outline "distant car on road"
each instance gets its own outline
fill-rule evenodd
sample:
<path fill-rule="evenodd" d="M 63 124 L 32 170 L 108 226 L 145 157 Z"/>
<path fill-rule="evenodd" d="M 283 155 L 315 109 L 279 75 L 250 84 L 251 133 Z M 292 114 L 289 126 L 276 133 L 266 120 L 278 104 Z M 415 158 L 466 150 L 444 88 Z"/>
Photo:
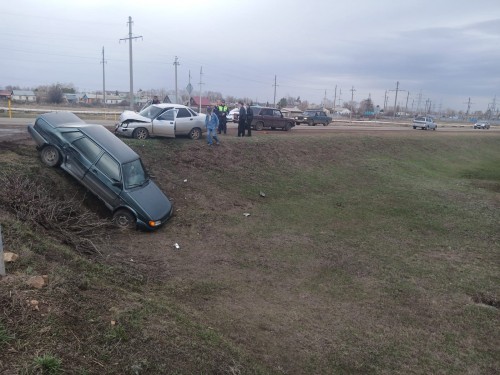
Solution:
<path fill-rule="evenodd" d="M 437 125 L 434 121 L 432 117 L 426 116 L 417 116 L 413 121 L 413 129 L 415 129 L 419 128 L 423 130 L 428 130 L 430 129 L 435 130 L 437 129 Z"/>
<path fill-rule="evenodd" d="M 297 126 L 303 123 L 312 126 L 319 124 L 326 126 L 330 123 L 332 119 L 327 115 L 325 111 L 321 110 L 312 110 L 307 110 L 301 115 L 295 116 L 294 120 Z"/>
<path fill-rule="evenodd" d="M 253 118 L 251 126 L 255 130 L 259 131 L 265 128 L 275 129 L 279 128 L 283 130 L 288 131 L 295 126 L 294 120 L 290 118 L 285 117 L 280 110 L 275 108 L 255 106 L 251 106 L 253 113 Z"/>
<path fill-rule="evenodd" d="M 145 170 L 140 158 L 132 149 L 103 126 L 86 123 L 71 112 L 53 112 L 40 115 L 33 125 L 28 125 L 28 131 L 36 143 L 43 163 L 51 167 L 59 166 L 100 199 L 113 214 L 113 222 L 119 227 L 127 228 L 138 227 L 149 230 L 154 230 L 166 222 L 172 214 L 173 209 L 170 201 L 150 178 Z"/>
<path fill-rule="evenodd" d="M 145 139 L 156 136 L 169 137 L 173 138 L 177 136 L 187 136 L 192 139 L 200 139 L 205 129 L 205 114 L 199 114 L 188 107 L 183 105 L 167 103 L 151 104 L 138 113 L 133 111 L 127 110 L 122 113 L 115 128 L 115 134 L 140 139 Z M 173 111 L 167 112 L 175 108 L 175 116 Z"/>
<path fill-rule="evenodd" d="M 489 129 L 490 127 L 490 126 L 489 122 L 484 121 L 480 121 L 476 123 L 475 123 L 473 127 L 475 129 Z"/>

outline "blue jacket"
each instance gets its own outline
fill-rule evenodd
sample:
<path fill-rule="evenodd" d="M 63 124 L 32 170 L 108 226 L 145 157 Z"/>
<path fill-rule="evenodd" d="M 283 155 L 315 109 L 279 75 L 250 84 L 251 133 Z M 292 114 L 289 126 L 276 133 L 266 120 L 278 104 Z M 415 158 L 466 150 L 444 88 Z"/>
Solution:
<path fill-rule="evenodd" d="M 217 115 L 213 114 L 209 115 L 207 114 L 205 121 L 205 125 L 207 129 L 214 130 L 218 127 L 219 123 L 219 119 L 218 119 Z"/>

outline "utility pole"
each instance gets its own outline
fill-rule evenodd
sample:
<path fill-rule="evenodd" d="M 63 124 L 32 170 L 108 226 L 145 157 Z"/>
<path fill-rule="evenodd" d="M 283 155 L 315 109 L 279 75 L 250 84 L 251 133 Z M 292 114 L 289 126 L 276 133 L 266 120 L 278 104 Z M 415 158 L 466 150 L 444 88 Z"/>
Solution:
<path fill-rule="evenodd" d="M 191 94 L 192 90 L 191 79 L 191 74 L 189 69 L 188 84 L 187 89 L 189 96 L 188 106 L 191 107 Z"/>
<path fill-rule="evenodd" d="M 394 109 L 393 119 L 394 118 L 396 117 L 397 109 L 397 102 L 398 92 L 401 91 L 405 92 L 407 90 L 403 90 L 399 89 L 399 81 L 397 81 L 396 88 L 396 90 L 388 90 L 390 91 L 394 91 L 396 92 L 395 96 Z"/>
<path fill-rule="evenodd" d="M 101 61 L 103 68 L 103 106 L 106 107 L 106 97 L 105 80 L 105 63 L 106 65 L 104 50 L 104 46 L 102 49 L 102 61 Z"/>
<path fill-rule="evenodd" d="M 325 92 L 323 102 L 323 109 L 326 109 L 326 103 L 327 91 L 325 88 Z"/>
<path fill-rule="evenodd" d="M 133 81 L 133 69 L 132 48 L 132 40 L 141 38 L 142 40 L 142 36 L 138 36 L 134 37 L 132 35 L 132 24 L 133 24 L 131 15 L 130 17 L 129 15 L 129 22 L 128 20 L 129 30 L 129 37 L 120 39 L 120 41 L 129 41 L 129 55 L 130 77 L 130 107 L 133 111 L 134 109 L 134 102 Z"/>
<path fill-rule="evenodd" d="M 410 92 L 408 90 L 407 95 L 406 104 L 405 109 L 406 114 L 408 111 L 408 104 Z"/>
<path fill-rule="evenodd" d="M 177 66 L 181 65 L 180 64 L 178 61 L 178 57 L 176 56 L 175 55 L 175 60 L 173 64 L 175 68 L 175 96 L 176 104 L 179 104 L 178 99 L 178 94 L 177 77 Z"/>
<path fill-rule="evenodd" d="M 333 105 L 333 112 L 335 113 L 336 100 L 337 94 L 337 85 L 335 85 L 335 91 Z"/>
<path fill-rule="evenodd" d="M 202 81 L 202 77 L 203 73 L 202 71 L 202 67 L 200 67 L 200 79 L 199 86 L 200 84 L 199 99 L 199 113 L 201 113 L 201 109 L 202 93 L 202 86 L 204 83 Z"/>
<path fill-rule="evenodd" d="M 354 91 L 357 91 L 354 88 L 354 86 L 352 86 L 351 93 L 351 104 L 350 119 L 351 123 L 352 121 L 352 113 L 354 109 L 354 100 L 353 102 Z"/>
<path fill-rule="evenodd" d="M 273 107 L 276 108 L 276 96 L 277 78 L 275 74 L 274 86 L 273 84 L 274 88 L 274 98 Z"/>
<path fill-rule="evenodd" d="M 341 99 L 342 91 L 340 87 L 339 92 L 338 106 L 340 107 Z"/>
<path fill-rule="evenodd" d="M 465 103 L 469 106 L 467 106 L 467 110 L 465 115 L 468 116 L 469 116 L 470 112 L 471 104 L 473 104 L 475 103 L 471 103 L 471 99 L 470 96 L 467 103 Z"/>
<path fill-rule="evenodd" d="M 384 116 L 386 112 L 386 110 L 388 99 L 387 90 L 385 91 L 384 100 Z"/>

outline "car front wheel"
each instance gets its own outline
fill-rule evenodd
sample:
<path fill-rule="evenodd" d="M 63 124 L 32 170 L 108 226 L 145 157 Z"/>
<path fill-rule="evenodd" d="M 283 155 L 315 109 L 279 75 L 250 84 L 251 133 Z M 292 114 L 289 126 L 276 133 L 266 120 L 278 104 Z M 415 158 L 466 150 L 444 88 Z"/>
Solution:
<path fill-rule="evenodd" d="M 284 128 L 282 129 L 286 131 L 287 131 L 291 130 L 292 126 L 291 123 L 286 123 Z"/>
<path fill-rule="evenodd" d="M 44 147 L 41 152 L 41 158 L 42 162 L 48 166 L 53 167 L 59 165 L 61 160 L 61 156 L 57 148 L 51 145 L 47 145 L 49 146 Z"/>
<path fill-rule="evenodd" d="M 136 223 L 134 215 L 128 210 L 126 209 L 119 209 L 114 213 L 113 218 L 113 224 L 119 228 L 126 229 L 131 229 L 135 228 Z"/>
<path fill-rule="evenodd" d="M 259 121 L 260 122 L 257 122 L 255 126 L 255 130 L 260 131 L 262 130 L 264 126 L 263 122 Z"/>
<path fill-rule="evenodd" d="M 189 133 L 189 138 L 193 140 L 197 140 L 201 138 L 202 134 L 202 132 L 200 128 L 193 128 Z"/>
<path fill-rule="evenodd" d="M 134 130 L 133 135 L 134 138 L 142 140 L 146 139 L 149 137 L 149 133 L 147 129 L 143 128 L 138 128 Z"/>

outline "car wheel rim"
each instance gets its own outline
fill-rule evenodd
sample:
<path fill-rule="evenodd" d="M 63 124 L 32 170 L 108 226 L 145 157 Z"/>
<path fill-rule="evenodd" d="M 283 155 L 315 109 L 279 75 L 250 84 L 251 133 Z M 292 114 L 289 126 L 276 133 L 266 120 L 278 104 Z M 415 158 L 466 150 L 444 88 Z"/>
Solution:
<path fill-rule="evenodd" d="M 200 131 L 197 129 L 192 129 L 190 134 L 190 138 L 194 140 L 196 140 L 200 138 Z"/>

